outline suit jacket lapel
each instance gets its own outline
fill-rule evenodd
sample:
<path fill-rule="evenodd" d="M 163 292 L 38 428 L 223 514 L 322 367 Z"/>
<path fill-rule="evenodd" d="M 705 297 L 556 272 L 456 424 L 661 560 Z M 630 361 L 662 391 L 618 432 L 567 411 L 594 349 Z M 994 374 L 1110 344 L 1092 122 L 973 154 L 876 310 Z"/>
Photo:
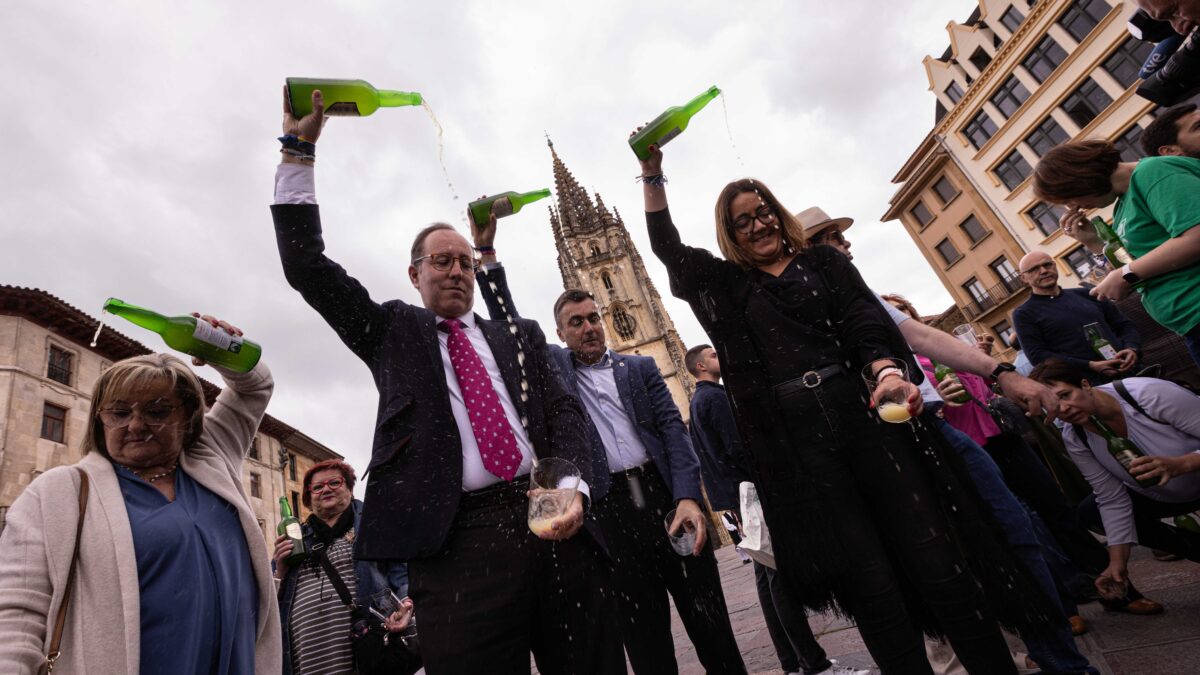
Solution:
<path fill-rule="evenodd" d="M 623 408 L 631 420 L 636 424 L 638 418 L 634 408 L 631 381 L 630 367 L 625 357 L 613 352 L 613 365 L 614 377 Z"/>
<path fill-rule="evenodd" d="M 437 324 L 437 316 L 429 310 L 418 311 L 421 333 L 431 364 L 438 373 L 444 373 L 444 366 L 441 355 Z"/>
<path fill-rule="evenodd" d="M 521 415 L 527 415 L 527 404 L 521 400 L 520 369 L 516 362 L 517 350 L 517 342 L 506 324 L 482 319 L 476 315 L 477 324 L 483 332 L 491 348 L 511 399 Z M 526 363 L 528 364 L 530 355 L 526 354 Z"/>

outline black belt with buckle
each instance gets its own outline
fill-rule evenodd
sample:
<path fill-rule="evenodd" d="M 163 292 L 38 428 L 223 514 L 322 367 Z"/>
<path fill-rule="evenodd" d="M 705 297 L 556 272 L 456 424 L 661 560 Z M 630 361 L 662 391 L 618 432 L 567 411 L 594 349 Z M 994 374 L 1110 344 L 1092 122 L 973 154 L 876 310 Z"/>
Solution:
<path fill-rule="evenodd" d="M 830 378 L 845 375 L 847 371 L 844 367 L 838 364 L 833 364 L 806 372 L 798 378 L 793 379 L 774 386 L 775 395 L 784 395 L 800 389 L 814 389 L 820 386 L 826 380 Z"/>

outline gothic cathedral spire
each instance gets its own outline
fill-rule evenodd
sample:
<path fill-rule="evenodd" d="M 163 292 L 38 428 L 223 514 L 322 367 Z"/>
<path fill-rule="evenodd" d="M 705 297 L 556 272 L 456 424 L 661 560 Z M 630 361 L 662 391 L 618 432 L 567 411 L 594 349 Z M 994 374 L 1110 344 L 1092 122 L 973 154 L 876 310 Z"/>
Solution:
<path fill-rule="evenodd" d="M 593 199 L 566 167 L 547 136 L 552 157 L 557 205 L 550 207 L 550 216 L 564 287 L 587 289 L 595 298 L 605 319 L 608 346 L 618 353 L 647 355 L 654 358 L 684 418 L 688 417 L 688 404 L 695 385 L 684 364 L 686 351 L 619 213 L 609 208 L 598 193 Z"/>

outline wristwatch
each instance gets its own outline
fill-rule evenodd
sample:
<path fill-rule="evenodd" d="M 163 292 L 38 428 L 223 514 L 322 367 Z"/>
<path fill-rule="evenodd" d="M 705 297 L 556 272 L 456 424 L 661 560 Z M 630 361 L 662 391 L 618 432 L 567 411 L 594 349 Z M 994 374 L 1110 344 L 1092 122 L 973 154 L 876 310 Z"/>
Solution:
<path fill-rule="evenodd" d="M 1128 264 L 1120 268 L 1119 272 L 1126 283 L 1133 285 L 1138 283 L 1142 280 L 1140 276 L 1130 269 L 1132 268 Z"/>
<path fill-rule="evenodd" d="M 989 376 L 993 379 L 998 380 L 999 376 L 1007 372 L 1016 372 L 1016 368 L 1013 364 L 1005 362 L 1000 362 Z"/>

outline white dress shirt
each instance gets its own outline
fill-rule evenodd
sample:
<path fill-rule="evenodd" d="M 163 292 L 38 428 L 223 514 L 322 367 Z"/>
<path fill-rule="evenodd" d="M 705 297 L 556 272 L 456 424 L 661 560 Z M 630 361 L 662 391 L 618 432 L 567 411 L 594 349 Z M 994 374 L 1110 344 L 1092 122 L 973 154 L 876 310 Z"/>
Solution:
<path fill-rule="evenodd" d="M 610 349 L 606 351 L 597 363 L 590 365 L 582 363 L 572 354 L 572 361 L 578 384 L 579 398 L 590 416 L 602 440 L 610 472 L 615 472 L 642 466 L 649 460 L 649 455 L 640 438 L 635 421 L 631 419 L 623 406 L 615 380 L 615 367 L 625 367 L 623 363 L 617 366 Z"/>
<path fill-rule="evenodd" d="M 449 393 L 450 405 L 460 435 L 463 464 L 462 487 L 463 491 L 474 491 L 497 483 L 502 480 L 484 467 L 467 409 L 448 351 L 448 333 L 437 330 L 440 352 Z M 457 317 L 464 325 L 463 329 L 485 367 L 514 435 L 522 460 L 516 476 L 527 475 L 531 469 L 533 453 L 532 445 L 518 412 L 504 382 L 495 358 L 483 332 L 478 326 L 473 312 L 468 311 L 464 316 Z M 316 204 L 314 166 L 291 163 L 281 163 L 277 170 L 275 185 L 275 204 Z M 589 496 L 588 484 L 581 481 L 578 490 Z"/>

